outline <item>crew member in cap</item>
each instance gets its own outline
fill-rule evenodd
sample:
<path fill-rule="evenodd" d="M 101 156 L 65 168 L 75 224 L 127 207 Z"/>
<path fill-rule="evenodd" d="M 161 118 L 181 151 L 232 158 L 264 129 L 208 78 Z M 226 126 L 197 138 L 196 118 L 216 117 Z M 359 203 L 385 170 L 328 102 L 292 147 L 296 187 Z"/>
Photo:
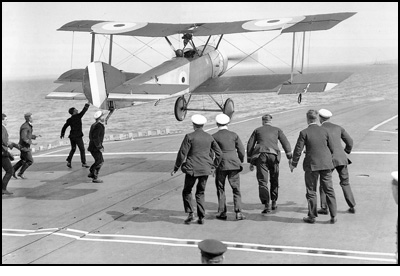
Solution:
<path fill-rule="evenodd" d="M 103 181 L 97 177 L 104 162 L 103 156 L 102 152 L 104 151 L 103 143 L 105 132 L 104 120 L 104 115 L 102 111 L 97 111 L 94 115 L 95 123 L 92 124 L 89 133 L 89 143 L 88 150 L 93 157 L 95 161 L 89 170 L 90 172 L 88 177 L 92 178 L 92 183 L 102 183 Z"/>
<path fill-rule="evenodd" d="M 340 185 L 343 191 L 344 196 L 347 203 L 349 207 L 348 212 L 355 214 L 355 207 L 356 203 L 354 197 L 349 181 L 349 174 L 347 165 L 351 164 L 351 161 L 347 158 L 346 153 L 350 155 L 353 145 L 353 140 L 343 127 L 337 125 L 330 122 L 330 118 L 332 117 L 332 113 L 326 109 L 319 109 L 319 120 L 323 128 L 327 130 L 329 135 L 332 139 L 333 143 L 330 148 L 333 150 L 332 158 L 335 169 L 338 173 L 340 181 Z M 317 211 L 320 214 L 328 214 L 327 202 L 325 193 L 321 185 L 319 189 L 320 193 L 321 209 Z M 345 147 L 344 149 L 342 145 L 343 140 Z"/>
<path fill-rule="evenodd" d="M 213 173 L 214 169 L 218 166 L 221 160 L 222 151 L 212 136 L 204 131 L 203 127 L 207 120 L 205 117 L 199 114 L 196 114 L 191 117 L 194 131 L 185 135 L 178 153 L 176 159 L 175 165 L 171 175 L 174 175 L 180 167 L 185 176 L 184 187 L 182 193 L 184 207 L 185 213 L 188 213 L 188 218 L 184 221 L 187 225 L 194 219 L 192 203 L 192 196 L 191 191 L 197 179 L 196 193 L 195 195 L 197 206 L 198 224 L 204 224 L 205 210 L 204 204 L 205 200 L 204 192 L 209 175 Z"/>
<path fill-rule="evenodd" d="M 16 172 L 20 169 L 19 173 L 17 174 L 20 178 L 25 179 L 24 173 L 28 167 L 32 165 L 34 161 L 32 155 L 30 146 L 37 144 L 31 141 L 34 140 L 38 137 L 42 137 L 39 135 L 35 135 L 31 132 L 33 132 L 33 117 L 32 113 L 24 113 L 25 122 L 21 125 L 20 130 L 20 138 L 19 142 L 20 148 L 20 159 L 13 167 L 14 172 L 13 173 L 13 177 L 17 180 Z"/>
<path fill-rule="evenodd" d="M 83 140 L 82 123 L 82 118 L 87 111 L 90 105 L 89 103 L 86 103 L 84 107 L 80 113 L 77 109 L 73 107 L 69 109 L 69 113 L 72 116 L 66 120 L 66 122 L 62 128 L 60 138 L 63 139 L 67 128 L 70 127 L 70 132 L 69 136 L 71 148 L 69 155 L 66 160 L 67 162 L 67 166 L 71 169 L 71 162 L 77 146 L 79 148 L 82 167 L 88 168 L 89 167 L 86 163 L 85 149 Z"/>
<path fill-rule="evenodd" d="M 393 198 L 394 198 L 396 205 L 398 205 L 398 171 L 393 171 L 391 174 L 392 178 L 392 182 L 391 182 Z M 397 219 L 396 228 L 396 262 L 398 265 L 398 221 Z"/>
<path fill-rule="evenodd" d="M 250 170 L 253 171 L 255 164 L 257 173 L 256 172 L 259 188 L 259 197 L 261 202 L 264 206 L 262 213 L 267 213 L 271 211 L 276 209 L 277 207 L 276 203 L 278 198 L 279 178 L 279 165 L 281 157 L 281 153 L 278 145 L 278 141 L 280 142 L 286 154 L 287 159 L 290 161 L 292 156 L 290 143 L 281 129 L 272 125 L 272 115 L 268 114 L 262 116 L 262 126 L 254 130 L 249 139 L 247 145 L 247 162 L 250 163 Z M 268 172 L 270 176 L 270 191 L 268 188 Z M 270 199 L 272 202 L 272 206 L 270 206 Z"/>
<path fill-rule="evenodd" d="M 242 220 L 246 218 L 242 213 L 240 185 L 240 173 L 243 169 L 240 163 L 243 163 L 245 155 L 245 149 L 238 135 L 234 132 L 228 130 L 228 125 L 230 121 L 230 117 L 225 114 L 220 114 L 216 116 L 216 123 L 218 127 L 219 131 L 212 135 L 215 140 L 218 144 L 222 151 L 222 158 L 220 163 L 216 170 L 215 179 L 218 201 L 218 212 L 217 219 L 227 220 L 227 213 L 225 189 L 225 181 L 226 177 L 232 189 L 233 194 L 234 210 L 236 214 L 236 220 Z"/>
<path fill-rule="evenodd" d="M 306 114 L 308 126 L 307 128 L 300 131 L 293 153 L 293 157 L 289 165 L 291 171 L 296 168 L 304 148 L 305 146 L 305 156 L 303 162 L 303 169 L 305 173 L 304 177 L 306 188 L 306 197 L 308 204 L 308 216 L 303 218 L 303 221 L 307 223 L 315 223 L 315 219 L 318 215 L 317 210 L 317 190 L 318 178 L 320 178 L 320 184 L 323 188 L 326 195 L 328 208 L 331 216 L 330 223 L 332 224 L 336 223 L 337 205 L 332 180 L 332 171 L 334 167 L 332 159 L 333 148 L 332 150 L 333 140 L 329 135 L 328 131 L 317 124 L 318 118 L 318 111 L 311 109 Z"/>
<path fill-rule="evenodd" d="M 201 253 L 201 260 L 202 264 L 218 264 L 223 263 L 224 258 L 223 254 L 227 251 L 227 246 L 223 243 L 217 240 L 211 239 L 207 239 L 202 241 L 198 244 L 198 248 L 200 249 Z"/>
<path fill-rule="evenodd" d="M 15 147 L 18 148 L 20 147 L 15 143 L 9 141 L 9 136 L 6 128 L 7 124 L 7 118 L 6 114 L 2 113 L 2 168 L 4 169 L 5 173 L 4 177 L 2 179 L 2 195 L 12 195 L 13 193 L 8 191 L 7 188 L 8 183 L 13 173 L 13 167 L 11 163 L 14 159 L 14 158 L 8 149 L 10 148 L 11 149 Z"/>

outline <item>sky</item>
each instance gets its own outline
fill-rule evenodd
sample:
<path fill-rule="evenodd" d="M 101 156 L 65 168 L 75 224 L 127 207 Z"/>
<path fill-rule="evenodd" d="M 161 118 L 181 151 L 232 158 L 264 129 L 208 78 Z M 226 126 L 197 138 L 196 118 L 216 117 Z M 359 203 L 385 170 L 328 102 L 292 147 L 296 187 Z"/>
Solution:
<path fill-rule="evenodd" d="M 367 63 L 398 59 L 398 2 L 392 2 L 271 2 L 130 2 L 26 2 L 2 2 L 2 80 L 50 77 L 56 78 L 64 72 L 73 68 L 85 68 L 90 60 L 90 52 L 91 36 L 87 33 L 75 33 L 56 30 L 66 23 L 76 20 L 103 20 L 131 22 L 178 23 L 222 22 L 288 17 L 293 16 L 343 12 L 357 12 L 357 14 L 342 22 L 330 30 L 314 32 L 306 35 L 306 65 L 354 64 Z M 113 37 L 118 46 L 113 46 L 113 61 L 119 69 L 131 72 L 143 72 L 172 57 L 172 52 L 165 39 L 161 38 L 156 40 L 144 38 L 120 37 Z M 242 54 L 242 50 L 248 54 L 278 35 L 277 31 L 223 36 L 227 41 L 222 41 L 220 48 L 229 55 Z M 256 56 L 261 63 L 269 67 L 290 66 L 291 60 L 292 34 L 284 34 L 259 51 Z M 108 56 L 106 38 L 100 37 L 96 42 L 96 60 L 105 60 Z M 296 36 L 296 53 L 300 53 L 301 37 Z M 171 40 L 175 47 L 179 46 L 180 41 L 177 36 Z M 201 45 L 207 39 L 201 38 L 195 45 Z M 150 43 L 151 47 L 143 48 L 143 43 Z M 136 54 L 141 51 L 137 58 L 131 55 Z M 300 56 L 296 54 L 296 65 Z"/>

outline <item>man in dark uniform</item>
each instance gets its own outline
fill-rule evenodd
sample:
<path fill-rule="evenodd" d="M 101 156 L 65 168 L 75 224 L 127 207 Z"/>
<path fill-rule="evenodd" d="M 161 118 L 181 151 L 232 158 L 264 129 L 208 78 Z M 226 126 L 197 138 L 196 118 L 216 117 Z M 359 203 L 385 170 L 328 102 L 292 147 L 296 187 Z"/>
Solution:
<path fill-rule="evenodd" d="M 234 209 L 237 220 L 242 220 L 246 218 L 241 212 L 241 203 L 240 180 L 240 173 L 243 169 L 241 165 L 244 161 L 245 151 L 244 147 L 239 137 L 236 133 L 229 131 L 227 126 L 231 119 L 225 114 L 220 114 L 216 116 L 216 121 L 219 131 L 211 136 L 215 139 L 222 151 L 222 158 L 220 164 L 216 170 L 215 181 L 217 191 L 218 203 L 218 212 L 217 219 L 227 220 L 227 214 L 225 188 L 225 181 L 228 177 L 228 181 L 232 188 L 233 195 Z"/>
<path fill-rule="evenodd" d="M 219 264 L 223 263 L 224 258 L 223 254 L 227 251 L 227 246 L 223 243 L 217 240 L 211 239 L 207 239 L 202 241 L 198 244 L 198 248 L 200 249 L 201 253 L 201 260 L 202 264 Z"/>
<path fill-rule="evenodd" d="M 343 127 L 332 123 L 329 120 L 332 114 L 329 110 L 323 109 L 319 109 L 319 119 L 321 126 L 327 130 L 333 141 L 332 149 L 333 153 L 332 157 L 335 168 L 338 173 L 340 181 L 340 185 L 343 191 L 344 196 L 347 203 L 350 208 L 348 210 L 349 213 L 355 213 L 355 207 L 356 203 L 354 197 L 349 181 L 349 174 L 347 165 L 351 164 L 351 161 L 347 158 L 346 153 L 350 155 L 353 145 L 353 140 Z M 321 209 L 317 211 L 320 214 L 328 214 L 328 212 L 326 200 L 326 196 L 320 184 L 320 193 Z M 342 147 L 341 141 L 345 142 L 345 148 Z"/>
<path fill-rule="evenodd" d="M 88 150 L 93 157 L 95 161 L 93 165 L 89 169 L 90 172 L 88 176 L 93 179 L 92 182 L 95 183 L 100 183 L 104 182 L 100 179 L 98 177 L 99 172 L 104 162 L 103 156 L 102 152 L 104 151 L 103 142 L 105 131 L 103 112 L 98 110 L 94 115 L 96 122 L 92 124 L 90 129 L 89 136 L 90 140 Z"/>
<path fill-rule="evenodd" d="M 204 204 L 205 202 L 204 193 L 208 177 L 219 164 L 221 159 L 222 152 L 214 138 L 203 130 L 203 125 L 208 121 L 205 117 L 199 114 L 194 114 L 191 119 L 193 124 L 194 132 L 185 135 L 178 153 L 173 171 L 171 172 L 171 176 L 174 175 L 179 168 L 185 173 L 185 180 L 182 194 L 185 212 L 188 213 L 188 218 L 184 221 L 187 225 L 194 219 L 192 203 L 192 196 L 191 191 L 197 179 L 196 195 L 195 195 L 197 206 L 198 224 L 204 224 L 205 211 Z M 215 156 L 213 162 L 213 153 Z"/>
<path fill-rule="evenodd" d="M 71 149 L 69 155 L 66 160 L 67 162 L 67 166 L 71 169 L 71 162 L 74 154 L 76 150 L 76 145 L 79 148 L 82 167 L 88 168 L 89 167 L 86 163 L 85 151 L 83 139 L 82 124 L 82 118 L 88 109 L 90 105 L 91 104 L 87 103 L 79 114 L 77 109 L 73 107 L 68 110 L 71 115 L 71 117 L 66 120 L 66 122 L 62 128 L 60 138 L 63 139 L 65 134 L 66 129 L 70 126 L 70 133 L 69 137 L 71 146 Z"/>
<path fill-rule="evenodd" d="M 15 143 L 9 141 L 9 136 L 6 128 L 7 124 L 7 117 L 3 112 L 2 115 L 2 168 L 4 169 L 5 173 L 4 177 L 2 179 L 2 195 L 12 195 L 13 193 L 8 191 L 7 188 L 8 183 L 13 173 L 13 167 L 11 163 L 11 161 L 15 159 L 14 158 L 10 152 L 9 153 L 8 148 L 12 149 L 14 147 L 19 148 L 19 146 Z"/>
<path fill-rule="evenodd" d="M 25 123 L 22 124 L 20 128 L 20 138 L 19 142 L 20 150 L 20 159 L 13 167 L 14 172 L 13 173 L 13 177 L 17 180 L 16 172 L 21 168 L 20 172 L 18 174 L 19 178 L 25 179 L 24 173 L 28 167 L 32 165 L 34 161 L 33 162 L 33 157 L 31 151 L 30 145 L 35 143 L 31 141 L 34 140 L 41 135 L 35 135 L 31 132 L 33 132 L 33 118 L 32 113 L 27 113 L 24 115 L 25 119 Z"/>
<path fill-rule="evenodd" d="M 317 211 L 317 196 L 316 192 L 318 180 L 320 176 L 320 183 L 326 195 L 327 203 L 331 217 L 330 223 L 335 223 L 336 221 L 337 208 L 335 194 L 332 182 L 332 170 L 334 167 L 332 159 L 332 146 L 333 142 L 326 129 L 322 128 L 317 124 L 318 116 L 318 112 L 315 110 L 309 110 L 307 113 L 307 119 L 308 127 L 300 132 L 293 154 L 292 162 L 289 165 L 292 172 L 297 165 L 304 147 L 306 148 L 305 157 L 303 163 L 303 169 L 305 173 L 306 196 L 308 203 L 308 216 L 303 218 L 304 221 L 308 223 L 315 223 L 315 218 L 318 216 Z"/>
<path fill-rule="evenodd" d="M 286 154 L 286 157 L 290 160 L 292 156 L 290 143 L 280 128 L 271 125 L 272 118 L 271 114 L 262 115 L 262 126 L 254 130 L 247 144 L 247 160 L 250 164 L 250 170 L 253 171 L 255 165 L 257 169 L 257 177 L 259 188 L 259 196 L 261 203 L 265 206 L 262 213 L 267 213 L 271 211 L 270 204 L 270 198 L 272 201 L 272 211 L 277 208 L 276 202 L 278 198 L 279 178 L 279 165 L 281 157 L 281 153 L 278 144 L 278 139 L 281 144 Z M 267 186 L 268 182 L 268 171 L 270 176 L 270 192 Z"/>

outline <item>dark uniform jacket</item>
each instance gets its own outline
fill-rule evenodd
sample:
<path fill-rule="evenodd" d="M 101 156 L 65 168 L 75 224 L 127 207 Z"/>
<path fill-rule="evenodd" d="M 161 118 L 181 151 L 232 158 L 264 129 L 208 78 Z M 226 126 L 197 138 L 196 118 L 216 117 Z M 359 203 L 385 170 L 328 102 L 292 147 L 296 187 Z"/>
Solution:
<path fill-rule="evenodd" d="M 245 150 L 243 145 L 238 135 L 235 133 L 226 129 L 221 129 L 216 133 L 212 135 L 215 140 L 218 144 L 222 151 L 222 158 L 218 168 L 220 170 L 242 170 L 241 162 L 243 164 L 245 154 Z"/>
<path fill-rule="evenodd" d="M 84 115 L 88 109 L 90 105 L 86 104 L 85 105 L 81 112 L 72 116 L 66 120 L 66 122 L 62 128 L 61 132 L 61 136 L 63 137 L 68 126 L 71 126 L 69 138 L 76 138 L 83 137 L 82 128 L 82 122 L 81 120 Z"/>
<path fill-rule="evenodd" d="M 351 164 L 351 161 L 347 157 L 345 153 L 350 153 L 352 149 L 353 145 L 353 141 L 349 134 L 345 130 L 345 129 L 338 125 L 334 124 L 330 122 L 323 122 L 321 126 L 328 131 L 329 135 L 332 139 L 333 143 L 331 147 L 333 151 L 333 162 L 335 167 L 340 166 Z M 341 142 L 342 139 L 345 144 L 344 150 Z"/>
<path fill-rule="evenodd" d="M 279 163 L 281 156 L 280 150 L 278 144 L 278 140 L 279 140 L 285 152 L 288 159 L 292 158 L 291 148 L 290 144 L 288 140 L 281 129 L 271 125 L 267 124 L 254 130 L 247 144 L 247 162 L 253 164 L 255 160 L 262 152 L 270 153 L 276 155 Z"/>
<path fill-rule="evenodd" d="M 176 171 L 181 167 L 182 171 L 187 174 L 191 175 L 195 177 L 207 175 L 211 174 L 214 168 L 218 167 L 222 156 L 222 152 L 220 148 L 217 143 L 211 135 L 203 131 L 203 129 L 197 129 L 193 132 L 185 135 L 183 140 L 179 151 L 177 155 L 174 171 Z M 215 153 L 215 159 L 212 158 Z"/>
<path fill-rule="evenodd" d="M 303 163 L 303 171 L 317 171 L 322 170 L 333 169 L 334 167 L 332 159 L 332 148 L 333 142 L 326 129 L 321 127 L 316 124 L 310 124 L 307 128 L 301 131 L 298 138 L 293 154 L 292 165 L 296 167 L 304 147 L 306 148 L 305 157 Z"/>
<path fill-rule="evenodd" d="M 92 124 L 89 133 L 89 140 L 90 138 L 88 149 L 89 152 L 96 151 L 100 151 L 103 147 L 103 142 L 105 131 L 105 127 L 102 123 L 98 122 L 94 122 L 96 123 Z"/>
<path fill-rule="evenodd" d="M 32 125 L 28 122 L 26 122 L 22 124 L 20 128 L 20 137 L 19 144 L 21 147 L 22 148 L 28 148 L 29 150 L 31 143 L 32 145 L 32 139 L 36 139 L 36 135 L 32 135 L 33 129 Z"/>
<path fill-rule="evenodd" d="M 8 156 L 9 137 L 7 130 L 3 124 L 2 126 L 2 156 Z"/>

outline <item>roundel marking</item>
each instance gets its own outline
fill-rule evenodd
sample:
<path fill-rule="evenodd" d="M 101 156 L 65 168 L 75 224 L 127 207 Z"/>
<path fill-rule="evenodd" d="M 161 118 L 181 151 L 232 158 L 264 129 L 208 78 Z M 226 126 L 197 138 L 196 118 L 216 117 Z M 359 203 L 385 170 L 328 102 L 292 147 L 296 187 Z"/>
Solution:
<path fill-rule="evenodd" d="M 180 84 L 186 84 L 187 82 L 187 75 L 185 71 L 181 71 L 183 72 L 180 72 L 179 77 Z"/>
<path fill-rule="evenodd" d="M 278 18 L 274 19 L 254 20 L 246 22 L 242 25 L 242 28 L 248 30 L 253 31 L 272 30 L 283 26 L 288 23 L 295 23 L 300 21 L 304 19 L 304 17 L 302 18 Z"/>
<path fill-rule="evenodd" d="M 146 26 L 148 24 L 146 23 L 137 23 L 129 22 L 131 23 L 119 22 L 101 22 L 103 23 L 99 23 L 92 26 L 92 30 L 96 33 L 109 34 L 123 33 L 132 31 L 140 29 Z"/>

